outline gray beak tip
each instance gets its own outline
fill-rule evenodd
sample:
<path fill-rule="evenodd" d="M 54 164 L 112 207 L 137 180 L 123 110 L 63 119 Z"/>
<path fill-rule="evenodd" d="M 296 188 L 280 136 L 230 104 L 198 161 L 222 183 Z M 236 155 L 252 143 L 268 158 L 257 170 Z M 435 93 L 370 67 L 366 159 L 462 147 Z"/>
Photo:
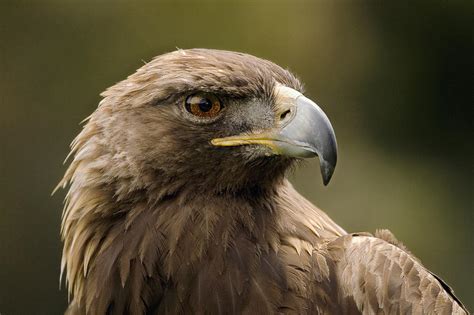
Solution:
<path fill-rule="evenodd" d="M 331 179 L 335 169 L 335 161 L 334 163 L 330 163 L 326 161 L 321 159 L 320 164 L 320 168 L 324 185 L 327 186 Z"/>

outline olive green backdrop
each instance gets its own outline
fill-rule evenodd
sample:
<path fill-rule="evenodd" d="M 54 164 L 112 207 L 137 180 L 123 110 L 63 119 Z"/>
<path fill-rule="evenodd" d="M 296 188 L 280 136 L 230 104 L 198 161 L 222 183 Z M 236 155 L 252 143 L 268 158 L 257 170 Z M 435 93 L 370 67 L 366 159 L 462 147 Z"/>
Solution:
<path fill-rule="evenodd" d="M 474 310 L 474 270 L 472 161 L 473 48 L 472 43 L 474 7 L 472 1 L 248 1 L 243 2 L 75 1 L 0 1 L 0 314 L 60 314 L 66 306 L 67 296 L 64 286 L 59 291 L 59 268 L 61 252 L 59 233 L 63 191 L 49 197 L 65 169 L 62 163 L 68 152 L 68 145 L 80 129 L 79 122 L 92 112 L 100 100 L 99 92 L 122 79 L 156 55 L 179 48 L 203 47 L 242 51 L 266 58 L 292 70 L 305 82 L 308 96 L 317 101 L 330 117 L 338 137 L 340 158 L 332 181 L 327 188 L 322 185 L 316 161 L 310 161 L 292 175 L 292 181 L 303 194 L 326 211 L 348 231 L 373 231 L 379 227 L 389 228 L 432 270 L 446 280 L 470 309 Z"/>

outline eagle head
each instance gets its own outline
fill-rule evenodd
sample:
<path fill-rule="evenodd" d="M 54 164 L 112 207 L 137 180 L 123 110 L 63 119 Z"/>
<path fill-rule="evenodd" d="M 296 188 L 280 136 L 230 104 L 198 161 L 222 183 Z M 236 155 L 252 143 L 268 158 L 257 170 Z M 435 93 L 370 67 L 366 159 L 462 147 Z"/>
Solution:
<path fill-rule="evenodd" d="M 139 69 L 125 80 L 109 88 L 102 94 L 104 98 L 74 143 L 75 160 L 79 161 L 89 155 L 94 155 L 95 160 L 91 167 L 101 174 L 100 180 L 115 184 L 116 195 L 124 195 L 140 189 L 160 189 L 161 195 L 172 193 L 184 185 L 191 186 L 195 190 L 211 192 L 230 191 L 257 186 L 283 177 L 285 171 L 295 159 L 319 155 L 324 184 L 330 180 L 336 163 L 336 142 L 333 130 L 327 117 L 317 105 L 302 94 L 302 86 L 295 76 L 273 63 L 247 54 L 205 49 L 189 49 L 176 51 L 159 56 Z"/>

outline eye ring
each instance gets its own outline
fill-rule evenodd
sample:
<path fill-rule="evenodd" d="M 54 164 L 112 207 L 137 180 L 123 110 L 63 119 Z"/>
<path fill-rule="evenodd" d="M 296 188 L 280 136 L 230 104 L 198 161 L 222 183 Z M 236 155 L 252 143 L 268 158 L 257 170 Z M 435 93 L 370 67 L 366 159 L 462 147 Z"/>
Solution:
<path fill-rule="evenodd" d="M 214 118 L 218 116 L 223 108 L 223 107 L 220 101 L 215 95 L 208 93 L 196 93 L 190 95 L 185 98 L 184 105 L 186 110 L 193 115 L 202 118 Z"/>

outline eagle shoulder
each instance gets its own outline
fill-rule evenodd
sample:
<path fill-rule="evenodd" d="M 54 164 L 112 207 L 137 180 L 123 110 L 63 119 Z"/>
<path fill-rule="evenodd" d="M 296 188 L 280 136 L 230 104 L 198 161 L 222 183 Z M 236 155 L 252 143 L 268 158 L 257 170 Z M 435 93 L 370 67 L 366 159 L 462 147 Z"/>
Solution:
<path fill-rule="evenodd" d="M 340 305 L 347 311 L 357 311 L 367 314 L 379 313 L 386 314 L 399 313 L 428 314 L 468 314 L 467 310 L 454 295 L 452 290 L 441 280 L 427 269 L 387 230 L 377 232 L 375 237 L 367 233 L 356 233 L 343 236 L 328 244 L 328 250 L 335 263 L 335 277 L 339 287 L 338 292 Z"/>

